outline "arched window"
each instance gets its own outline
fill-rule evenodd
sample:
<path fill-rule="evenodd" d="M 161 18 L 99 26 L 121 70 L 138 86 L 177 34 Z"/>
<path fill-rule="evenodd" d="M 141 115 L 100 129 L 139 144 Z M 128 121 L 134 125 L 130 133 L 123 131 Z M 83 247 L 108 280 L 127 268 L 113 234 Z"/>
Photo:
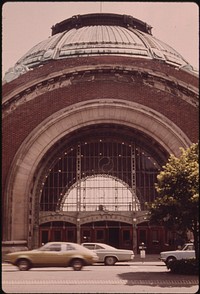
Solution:
<path fill-rule="evenodd" d="M 136 195 L 130 189 L 127 184 L 116 178 L 112 177 L 108 175 L 95 175 L 81 180 L 80 183 L 75 183 L 71 188 L 65 195 L 62 202 L 61 209 L 64 211 L 98 211 L 136 211 L 140 210 L 140 204 L 138 199 Z"/>
<path fill-rule="evenodd" d="M 58 210 L 73 211 L 94 211 L 98 209 L 106 209 L 110 211 L 131 211 L 146 210 L 146 203 L 153 202 L 156 197 L 155 183 L 157 179 L 157 175 L 165 161 L 166 155 L 161 148 L 154 141 L 145 139 L 138 133 L 134 142 L 132 132 L 130 136 L 125 136 L 127 130 L 119 129 L 109 125 L 108 130 L 103 127 L 86 133 L 81 132 L 80 137 L 76 140 L 69 141 L 69 137 L 53 147 L 49 155 L 49 159 L 43 159 L 47 163 L 42 176 L 40 184 L 38 187 L 41 211 L 54 211 Z"/>

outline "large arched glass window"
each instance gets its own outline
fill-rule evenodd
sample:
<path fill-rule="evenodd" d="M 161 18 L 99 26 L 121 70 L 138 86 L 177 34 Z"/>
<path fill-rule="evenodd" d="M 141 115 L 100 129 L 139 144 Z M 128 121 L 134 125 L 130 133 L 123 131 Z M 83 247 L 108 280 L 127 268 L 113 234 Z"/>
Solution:
<path fill-rule="evenodd" d="M 135 141 L 131 129 L 131 135 L 127 135 L 127 130 L 121 130 L 116 127 L 110 126 L 102 130 L 101 128 L 94 131 L 87 130 L 87 134 L 81 133 L 78 139 L 76 137 L 70 142 L 68 138 L 55 146 L 51 152 L 39 187 L 40 211 L 93 211 L 103 209 L 110 211 L 131 211 L 146 210 L 146 203 L 153 202 L 156 197 L 155 183 L 159 172 L 164 162 L 166 156 L 161 147 L 157 145 L 154 141 L 145 138 L 140 134 L 135 135 Z"/>
<path fill-rule="evenodd" d="M 140 203 L 137 197 L 131 190 L 126 183 L 124 183 L 118 179 L 111 177 L 107 175 L 95 175 L 81 180 L 79 184 L 76 183 L 65 195 L 62 202 L 62 210 L 65 211 L 78 211 L 76 210 L 85 211 L 136 211 L 140 210 Z M 77 192 L 79 188 L 79 193 Z"/>

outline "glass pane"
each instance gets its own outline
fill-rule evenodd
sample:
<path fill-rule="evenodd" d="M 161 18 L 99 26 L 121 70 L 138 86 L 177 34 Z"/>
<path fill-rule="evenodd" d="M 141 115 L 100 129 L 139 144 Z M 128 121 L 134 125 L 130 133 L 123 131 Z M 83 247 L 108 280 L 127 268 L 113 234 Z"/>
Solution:
<path fill-rule="evenodd" d="M 79 186 L 75 185 L 73 189 L 68 192 L 64 197 L 65 201 L 63 205 L 63 211 L 76 211 L 77 207 L 77 189 L 81 190 L 80 191 L 81 199 L 81 211 L 117 211 L 121 211 L 140 210 L 140 203 L 137 197 L 133 195 L 130 189 L 126 184 L 119 180 L 113 177 L 104 175 L 97 175 L 81 180 Z"/>

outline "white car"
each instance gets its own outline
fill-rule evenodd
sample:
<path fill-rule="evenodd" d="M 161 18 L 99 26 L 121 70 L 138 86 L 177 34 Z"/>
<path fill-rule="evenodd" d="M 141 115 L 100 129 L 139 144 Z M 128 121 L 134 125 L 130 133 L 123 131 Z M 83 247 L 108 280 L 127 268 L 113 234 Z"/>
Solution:
<path fill-rule="evenodd" d="M 194 245 L 193 243 L 186 243 L 180 250 L 170 251 L 160 252 L 160 257 L 159 259 L 161 260 L 168 266 L 170 262 L 174 260 L 189 259 L 195 258 L 195 254 Z"/>
<path fill-rule="evenodd" d="M 119 262 L 130 261 L 134 259 L 134 252 L 131 250 L 122 249 L 118 249 L 112 246 L 102 243 L 92 243 L 86 242 L 88 243 L 82 243 L 81 245 L 95 252 L 99 258 L 98 262 L 102 262 L 106 265 L 110 265 L 109 266 L 113 265 L 117 262 Z"/>

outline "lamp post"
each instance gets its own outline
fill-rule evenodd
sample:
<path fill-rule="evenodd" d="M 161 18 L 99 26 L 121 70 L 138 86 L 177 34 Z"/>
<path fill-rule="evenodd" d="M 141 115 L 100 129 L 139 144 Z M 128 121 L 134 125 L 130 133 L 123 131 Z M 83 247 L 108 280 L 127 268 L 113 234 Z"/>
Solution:
<path fill-rule="evenodd" d="M 135 218 L 133 218 L 133 250 L 135 254 L 137 251 L 137 219 Z"/>
<path fill-rule="evenodd" d="M 80 232 L 80 218 L 77 218 L 77 243 L 80 244 L 81 243 Z"/>

